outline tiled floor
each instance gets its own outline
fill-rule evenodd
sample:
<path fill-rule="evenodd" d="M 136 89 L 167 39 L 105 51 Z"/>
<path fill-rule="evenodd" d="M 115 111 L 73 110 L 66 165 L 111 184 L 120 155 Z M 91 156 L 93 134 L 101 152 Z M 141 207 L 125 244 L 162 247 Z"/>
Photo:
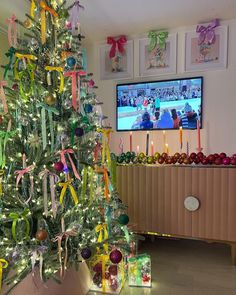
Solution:
<path fill-rule="evenodd" d="M 236 295 L 236 266 L 231 265 L 230 249 L 228 246 L 219 244 L 209 244 L 201 241 L 183 240 L 174 240 L 156 239 L 153 243 L 148 239 L 140 245 L 140 252 L 143 253 L 145 252 L 150 254 L 152 259 L 152 271 L 153 285 L 151 289 L 137 288 L 131 288 L 126 285 L 120 295 L 150 295 L 148 294 L 157 295 Z M 93 295 L 97 293 L 90 292 L 89 295 Z"/>

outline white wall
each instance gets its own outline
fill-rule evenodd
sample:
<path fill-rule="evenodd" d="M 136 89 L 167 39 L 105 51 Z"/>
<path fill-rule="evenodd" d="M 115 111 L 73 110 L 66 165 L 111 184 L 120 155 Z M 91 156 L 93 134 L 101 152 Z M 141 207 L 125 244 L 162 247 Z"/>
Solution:
<path fill-rule="evenodd" d="M 236 73 L 236 19 L 221 23 L 229 25 L 228 67 L 226 70 L 208 71 L 202 72 L 184 73 L 184 36 L 184 32 L 197 27 L 179 28 L 172 31 L 178 33 L 177 73 L 176 75 L 156 77 L 138 78 L 139 72 L 139 60 L 138 41 L 139 35 L 133 36 L 129 39 L 135 39 L 134 48 L 134 73 L 135 77 L 133 81 L 166 79 L 170 78 L 196 76 L 202 75 L 204 79 L 203 121 L 202 138 L 202 145 L 205 153 L 211 153 L 224 151 L 230 154 L 236 153 Z M 97 91 L 98 97 L 104 102 L 103 109 L 103 113 L 109 116 L 109 122 L 115 131 L 115 118 L 116 100 L 115 85 L 119 82 L 114 80 L 100 81 L 100 72 L 98 43 L 87 45 L 88 55 L 88 65 L 89 71 L 93 72 L 95 81 L 99 88 Z M 121 136 L 124 141 L 124 149 L 128 151 L 129 145 L 129 132 L 113 132 L 111 143 L 111 150 L 118 153 L 119 140 Z M 179 150 L 179 136 L 178 131 L 167 131 L 167 141 L 169 144 L 170 152 L 173 153 Z M 145 145 L 146 131 L 137 131 L 133 133 L 133 147 L 140 145 L 140 151 L 145 151 Z M 186 141 L 188 141 L 190 146 L 190 151 L 195 151 L 197 145 L 196 138 L 197 140 L 196 131 L 184 131 L 183 139 L 186 147 Z M 150 131 L 150 140 L 154 140 L 155 149 L 162 152 L 163 148 L 162 135 L 162 131 Z"/>
<path fill-rule="evenodd" d="M 0 48 L 0 65 L 5 65 L 7 64 L 9 59 L 5 56 L 5 53 L 8 51 L 9 47 L 8 43 L 7 34 L 0 29 L 0 45 L 1 43 Z M 4 79 L 3 78 L 4 69 L 0 68 L 0 80 Z"/>

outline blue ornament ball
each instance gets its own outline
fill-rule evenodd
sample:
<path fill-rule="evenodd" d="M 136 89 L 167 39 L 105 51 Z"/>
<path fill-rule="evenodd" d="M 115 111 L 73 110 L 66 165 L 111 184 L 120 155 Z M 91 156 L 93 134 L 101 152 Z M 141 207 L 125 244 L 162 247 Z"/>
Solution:
<path fill-rule="evenodd" d="M 84 104 L 84 109 L 86 113 L 91 113 L 93 110 L 93 108 L 91 104 L 86 104 L 85 106 Z"/>
<path fill-rule="evenodd" d="M 72 68 L 76 65 L 76 61 L 74 57 L 71 57 L 67 58 L 67 63 L 68 67 Z"/>

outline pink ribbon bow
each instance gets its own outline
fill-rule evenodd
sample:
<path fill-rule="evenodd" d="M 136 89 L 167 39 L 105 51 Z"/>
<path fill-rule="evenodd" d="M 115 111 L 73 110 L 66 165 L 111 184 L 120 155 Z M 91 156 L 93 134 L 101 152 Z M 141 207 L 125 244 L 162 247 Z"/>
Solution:
<path fill-rule="evenodd" d="M 0 99 L 1 97 L 4 113 L 5 114 L 9 113 L 8 112 L 8 108 L 6 100 L 6 96 L 5 95 L 4 88 L 2 87 L 7 86 L 7 81 L 0 81 Z"/>
<path fill-rule="evenodd" d="M 108 37 L 107 40 L 107 44 L 112 45 L 110 50 L 109 57 L 111 58 L 115 57 L 116 53 L 116 47 L 120 53 L 123 54 L 125 51 L 124 46 L 127 42 L 127 40 L 125 36 L 121 36 L 117 41 L 114 37 Z"/>
<path fill-rule="evenodd" d="M 17 45 L 17 30 L 16 19 L 17 19 L 15 15 L 13 14 L 11 18 L 7 19 L 6 21 L 8 24 L 8 39 L 10 47 L 16 47 Z"/>
<path fill-rule="evenodd" d="M 199 33 L 198 43 L 200 46 L 203 42 L 207 41 L 209 45 L 214 44 L 215 40 L 215 28 L 219 26 L 219 20 L 217 19 L 213 19 L 210 24 L 207 26 L 202 25 L 198 25 L 196 29 L 196 32 Z"/>
<path fill-rule="evenodd" d="M 70 12 L 70 16 L 69 20 L 71 24 L 72 30 L 72 35 L 76 35 L 76 25 L 78 24 L 79 20 L 79 14 L 80 8 L 84 9 L 84 8 L 81 4 L 80 6 L 80 1 L 75 1 L 71 8 Z"/>
<path fill-rule="evenodd" d="M 79 105 L 78 107 L 77 104 L 80 105 L 80 76 L 86 75 L 86 72 L 82 71 L 69 71 L 64 73 L 65 77 L 71 77 L 72 79 L 72 106 L 74 107 L 75 111 L 78 111 L 79 109 Z M 76 80 L 78 76 L 78 87 L 77 85 Z M 77 99 L 76 96 L 76 92 L 77 94 Z"/>
<path fill-rule="evenodd" d="M 67 245 L 69 237 L 72 237 L 77 235 L 77 231 L 74 229 L 70 230 L 70 229 L 56 236 L 52 241 L 54 242 L 58 242 L 58 251 L 60 266 L 60 275 L 62 279 L 64 277 L 64 273 L 67 265 L 68 255 L 68 249 Z M 65 243 L 65 251 L 64 264 L 62 264 L 62 240 L 64 237 L 66 238 Z"/>
<path fill-rule="evenodd" d="M 31 165 L 22 170 L 17 170 L 16 169 L 15 174 L 18 174 L 16 181 L 16 185 L 18 188 L 19 183 L 21 179 L 24 175 L 25 174 L 30 172 L 36 167 L 33 165 Z"/>
<path fill-rule="evenodd" d="M 72 159 L 70 155 L 70 154 L 74 154 L 74 153 L 73 149 L 66 149 L 59 152 L 59 153 L 61 157 L 61 162 L 63 163 L 64 167 L 64 168 L 68 166 L 67 165 L 65 155 L 68 155 L 69 160 L 71 164 L 72 169 L 76 178 L 80 180 L 81 180 L 79 175 L 74 164 Z"/>

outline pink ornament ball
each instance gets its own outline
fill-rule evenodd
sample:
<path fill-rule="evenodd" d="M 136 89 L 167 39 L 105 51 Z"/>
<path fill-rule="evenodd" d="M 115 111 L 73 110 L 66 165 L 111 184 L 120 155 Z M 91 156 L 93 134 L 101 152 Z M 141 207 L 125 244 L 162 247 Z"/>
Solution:
<path fill-rule="evenodd" d="M 62 172 L 64 168 L 64 166 L 62 162 L 60 160 L 58 163 L 57 161 L 54 165 L 54 169 L 58 172 Z"/>
<path fill-rule="evenodd" d="M 113 264 L 117 264 L 120 263 L 123 257 L 121 252 L 120 251 L 116 249 L 116 250 L 111 251 L 110 256 L 109 254 L 110 259 Z"/>
<path fill-rule="evenodd" d="M 232 156 L 235 160 L 236 158 L 236 154 L 233 154 Z"/>
<path fill-rule="evenodd" d="M 221 159 L 225 159 L 223 158 L 227 157 L 226 153 L 222 152 L 223 153 L 219 153 L 221 154 L 219 155 Z"/>
<path fill-rule="evenodd" d="M 231 165 L 236 165 L 236 158 L 231 158 L 231 162 L 230 160 Z"/>
<path fill-rule="evenodd" d="M 223 164 L 225 165 L 229 165 L 230 163 L 230 158 L 229 157 L 225 157 L 223 160 Z"/>

